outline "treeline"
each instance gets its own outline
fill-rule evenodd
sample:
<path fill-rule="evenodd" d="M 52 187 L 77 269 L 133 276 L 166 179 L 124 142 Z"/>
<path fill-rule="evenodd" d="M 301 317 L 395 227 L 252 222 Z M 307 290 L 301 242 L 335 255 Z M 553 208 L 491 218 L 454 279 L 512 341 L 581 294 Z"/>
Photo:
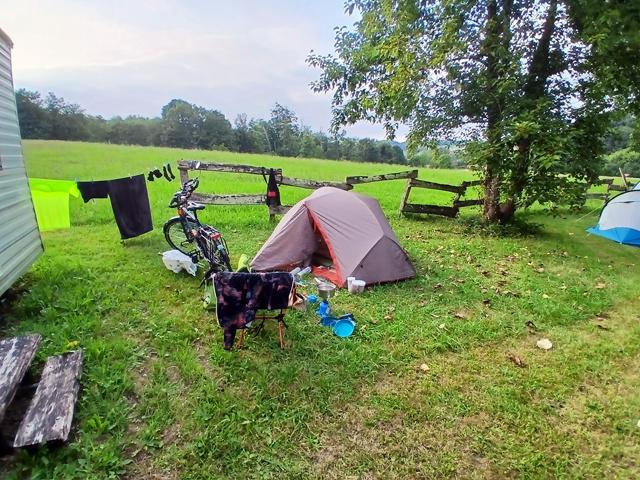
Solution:
<path fill-rule="evenodd" d="M 617 120 L 613 123 L 605 140 L 605 150 L 607 154 L 604 159 L 603 174 L 608 175 L 615 176 L 619 175 L 619 169 L 633 177 L 640 177 L 640 124 L 635 117 L 628 115 Z"/>
<path fill-rule="evenodd" d="M 233 124 L 219 111 L 209 109 L 178 99 L 172 100 L 162 108 L 161 117 L 151 118 L 137 116 L 104 118 L 87 114 L 79 105 L 68 103 L 62 98 L 50 93 L 44 98 L 37 92 L 21 89 L 16 92 L 17 107 L 22 137 L 28 139 L 43 139 L 87 141 L 134 145 L 147 145 L 209 150 L 223 150 L 247 153 L 265 153 L 283 156 L 304 157 L 382 163 L 407 163 L 402 147 L 387 141 L 348 138 L 344 136 L 332 137 L 303 126 L 293 111 L 277 103 L 272 110 L 268 119 L 250 119 L 244 114 L 238 115 Z"/>

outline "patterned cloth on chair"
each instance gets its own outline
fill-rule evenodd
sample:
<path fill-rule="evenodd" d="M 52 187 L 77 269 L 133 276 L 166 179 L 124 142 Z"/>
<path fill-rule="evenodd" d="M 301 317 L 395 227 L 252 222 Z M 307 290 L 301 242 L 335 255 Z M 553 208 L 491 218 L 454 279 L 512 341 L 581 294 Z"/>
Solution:
<path fill-rule="evenodd" d="M 285 309 L 292 305 L 295 295 L 295 283 L 292 275 L 284 272 L 266 273 L 219 272 L 212 277 L 216 300 L 216 314 L 218 323 L 224 332 L 224 348 L 228 350 L 232 348 L 235 337 L 236 330 L 250 327 L 256 316 L 256 310 L 270 310 Z"/>

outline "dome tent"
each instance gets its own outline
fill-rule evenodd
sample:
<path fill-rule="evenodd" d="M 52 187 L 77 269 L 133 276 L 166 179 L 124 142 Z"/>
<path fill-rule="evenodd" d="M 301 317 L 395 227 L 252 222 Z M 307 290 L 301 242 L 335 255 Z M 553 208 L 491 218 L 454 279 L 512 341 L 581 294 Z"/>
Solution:
<path fill-rule="evenodd" d="M 589 232 L 620 243 L 631 245 L 640 246 L 640 190 L 631 190 L 622 193 L 614 197 L 606 203 L 601 213 L 598 225 L 587 230 Z"/>
<path fill-rule="evenodd" d="M 331 269 L 314 268 L 314 273 L 327 278 L 340 286 L 345 286 L 347 277 L 352 276 L 371 284 L 401 280 L 416 276 L 414 268 L 383 213 L 377 201 L 370 197 L 330 187 L 323 187 L 299 202 L 286 213 L 251 263 L 254 271 L 288 270 L 298 266 L 333 264 Z"/>

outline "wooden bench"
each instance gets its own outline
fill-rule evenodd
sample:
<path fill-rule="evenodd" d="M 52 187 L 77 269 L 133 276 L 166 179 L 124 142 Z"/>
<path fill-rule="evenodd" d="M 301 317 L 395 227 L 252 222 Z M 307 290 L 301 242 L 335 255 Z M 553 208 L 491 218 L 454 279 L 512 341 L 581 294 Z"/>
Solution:
<path fill-rule="evenodd" d="M 83 352 L 79 350 L 48 358 L 34 397 L 20 425 L 14 441 L 14 447 L 22 447 L 52 441 L 66 441 L 70 431 L 75 404 L 79 389 L 83 358 Z"/>
<path fill-rule="evenodd" d="M 19 385 L 29 368 L 42 338 L 37 334 L 29 335 L 0 340 L 0 422 L 4 417 L 7 409 L 12 402 Z"/>

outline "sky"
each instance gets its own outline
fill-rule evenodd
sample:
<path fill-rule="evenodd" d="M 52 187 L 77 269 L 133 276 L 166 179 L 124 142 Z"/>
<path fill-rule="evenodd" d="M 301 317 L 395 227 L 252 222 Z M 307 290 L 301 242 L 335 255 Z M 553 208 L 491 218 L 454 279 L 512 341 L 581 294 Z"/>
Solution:
<path fill-rule="evenodd" d="M 0 0 L 2 15 L 0 26 L 14 41 L 13 63 L 15 87 L 45 92 L 52 91 L 69 102 L 80 104 L 88 113 L 105 117 L 133 115 L 159 116 L 161 107 L 173 98 L 180 98 L 205 107 L 219 110 L 232 121 L 239 112 L 252 117 L 267 118 L 274 103 L 278 102 L 294 110 L 303 123 L 316 130 L 329 131 L 331 95 L 311 92 L 309 83 L 319 77 L 320 71 L 306 64 L 305 60 L 311 50 L 323 54 L 333 52 L 334 27 L 353 24 L 355 17 L 344 14 L 344 0 L 180 0 Z M 384 129 L 378 125 L 360 123 L 346 130 L 350 136 L 384 138 Z"/>

